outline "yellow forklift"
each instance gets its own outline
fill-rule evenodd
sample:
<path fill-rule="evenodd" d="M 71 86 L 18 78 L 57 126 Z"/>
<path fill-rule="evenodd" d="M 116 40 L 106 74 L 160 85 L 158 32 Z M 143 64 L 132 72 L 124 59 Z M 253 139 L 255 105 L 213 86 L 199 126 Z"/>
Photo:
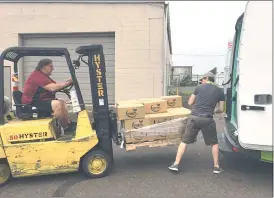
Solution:
<path fill-rule="evenodd" d="M 102 45 L 90 45 L 86 46 L 80 46 L 75 50 L 78 55 L 78 59 L 72 62 L 67 48 L 13 47 L 7 49 L 3 51 L 0 57 L 0 163 L 0 185 L 7 183 L 10 178 L 44 175 L 81 171 L 87 176 L 91 178 L 98 178 L 106 176 L 113 167 L 113 153 L 112 140 L 116 143 L 119 138 L 117 132 L 117 122 L 115 113 L 109 109 L 105 72 L 106 72 L 104 55 Z M 69 98 L 72 86 L 74 87 L 76 93 L 74 99 L 79 104 L 77 113 L 77 126 L 76 131 L 64 136 L 62 134 L 62 128 L 57 120 L 51 115 L 46 115 L 41 111 L 31 105 L 21 104 L 22 91 L 18 90 L 13 90 L 13 97 L 15 108 L 15 118 L 11 120 L 6 118 L 6 114 L 10 112 L 10 108 L 8 107 L 10 103 L 4 95 L 4 61 L 11 61 L 14 65 L 14 73 L 18 73 L 18 61 L 24 56 L 54 56 L 65 57 L 69 71 L 74 85 L 59 91 L 68 94 Z M 81 62 L 88 64 L 93 108 L 93 122 L 89 117 L 85 106 L 80 88 L 74 71 L 79 68 Z M 87 56 L 87 62 L 82 58 Z"/>

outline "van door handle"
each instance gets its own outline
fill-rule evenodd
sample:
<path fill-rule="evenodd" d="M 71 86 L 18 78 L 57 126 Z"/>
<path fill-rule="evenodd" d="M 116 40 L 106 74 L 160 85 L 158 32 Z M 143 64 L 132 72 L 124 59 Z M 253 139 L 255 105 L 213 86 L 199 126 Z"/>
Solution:
<path fill-rule="evenodd" d="M 254 106 L 242 105 L 241 108 L 242 111 L 252 110 L 255 111 L 265 111 L 265 107 L 261 106 Z"/>

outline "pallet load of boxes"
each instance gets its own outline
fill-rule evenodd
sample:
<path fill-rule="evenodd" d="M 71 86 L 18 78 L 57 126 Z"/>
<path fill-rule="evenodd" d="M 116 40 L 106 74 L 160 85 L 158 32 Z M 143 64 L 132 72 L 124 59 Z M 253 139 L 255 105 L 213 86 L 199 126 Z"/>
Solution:
<path fill-rule="evenodd" d="M 134 150 L 138 147 L 148 146 L 151 147 L 163 146 L 175 144 L 178 144 L 181 140 L 182 133 L 184 129 L 185 124 L 184 120 L 187 118 L 190 113 L 190 110 L 182 106 L 182 96 L 163 96 L 159 98 L 149 98 L 134 100 L 121 101 L 116 104 L 117 117 L 120 123 L 122 136 L 126 150 Z"/>

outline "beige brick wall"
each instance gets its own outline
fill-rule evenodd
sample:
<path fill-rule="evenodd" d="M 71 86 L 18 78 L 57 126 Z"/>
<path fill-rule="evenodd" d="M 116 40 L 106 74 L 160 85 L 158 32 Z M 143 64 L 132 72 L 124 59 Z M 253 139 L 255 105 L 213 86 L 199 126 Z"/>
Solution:
<path fill-rule="evenodd" d="M 0 51 L 10 46 L 18 46 L 18 33 L 44 33 L 77 32 L 96 32 L 115 31 L 116 53 L 115 57 L 116 77 L 115 85 L 116 93 L 116 101 L 144 97 L 158 97 L 163 95 L 163 81 L 162 77 L 164 68 L 163 56 L 166 56 L 163 49 L 164 41 L 164 5 L 134 4 L 74 4 L 54 3 L 50 4 L 34 3 L 4 3 L 0 3 L 0 28 L 1 26 L 0 36 L 1 40 L 0 45 Z"/>

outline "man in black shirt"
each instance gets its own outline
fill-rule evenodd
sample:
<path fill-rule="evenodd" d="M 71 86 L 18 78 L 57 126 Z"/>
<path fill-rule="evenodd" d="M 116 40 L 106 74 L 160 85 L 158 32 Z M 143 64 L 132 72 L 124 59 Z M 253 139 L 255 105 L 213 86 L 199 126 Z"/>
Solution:
<path fill-rule="evenodd" d="M 178 166 L 185 151 L 188 144 L 194 143 L 198 133 L 201 130 L 204 138 L 205 144 L 212 146 L 212 152 L 214 163 L 213 173 L 221 173 L 223 170 L 219 167 L 218 154 L 219 151 L 217 135 L 216 124 L 213 118 L 213 113 L 219 113 L 224 111 L 224 105 L 225 97 L 223 92 L 218 86 L 214 84 L 214 75 L 210 72 L 205 74 L 201 80 L 201 85 L 197 86 L 194 92 L 189 99 L 188 104 L 193 106 L 191 113 L 187 120 L 186 127 L 185 131 L 182 137 L 182 141 L 178 149 L 176 158 L 175 162 L 170 165 L 169 169 L 173 171 L 178 171 Z M 219 104 L 219 109 L 215 110 L 216 104 Z"/>

